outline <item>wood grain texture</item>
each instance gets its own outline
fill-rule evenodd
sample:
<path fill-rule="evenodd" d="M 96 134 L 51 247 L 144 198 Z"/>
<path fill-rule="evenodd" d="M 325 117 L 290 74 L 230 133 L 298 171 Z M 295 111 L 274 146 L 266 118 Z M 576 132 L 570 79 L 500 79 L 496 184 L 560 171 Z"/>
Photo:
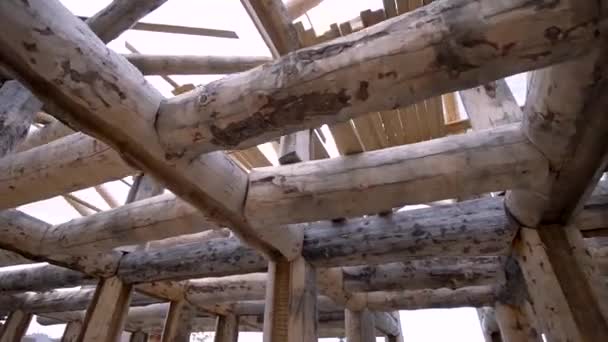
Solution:
<path fill-rule="evenodd" d="M 29 91 L 16 81 L 7 81 L 0 85 L 0 156 L 4 156 L 13 152 L 16 148 L 25 138 L 31 125 L 33 122 L 37 112 L 41 110 L 43 104 L 37 99 L 29 96 Z"/>
<path fill-rule="evenodd" d="M 77 342 L 82 328 L 82 322 L 78 321 L 70 321 L 72 322 L 68 322 L 61 338 L 61 342 Z"/>
<path fill-rule="evenodd" d="M 521 122 L 523 116 L 522 112 L 504 78 L 475 88 L 464 90 L 459 92 L 462 102 L 469 118 L 473 129 L 480 130 Z"/>
<path fill-rule="evenodd" d="M 539 342 L 543 341 L 541 335 L 534 327 L 531 321 L 521 309 L 517 307 L 500 303 L 496 303 L 495 310 L 496 320 L 500 329 L 500 333 L 503 341 Z"/>
<path fill-rule="evenodd" d="M 184 299 L 179 301 L 172 301 L 166 317 L 162 335 L 162 342 L 186 342 L 190 341 L 190 334 L 192 330 L 191 321 L 195 313 L 193 309 L 187 301 Z"/>
<path fill-rule="evenodd" d="M 186 75 L 227 74 L 241 72 L 271 61 L 271 59 L 267 57 L 227 56 L 195 56 L 181 55 L 177 56 L 169 55 L 158 55 L 131 54 L 125 55 L 126 59 L 136 67 L 143 75 Z"/>
<path fill-rule="evenodd" d="M 27 330 L 29 325 L 32 318 L 32 314 L 28 313 L 19 310 L 10 313 L 7 318 L 4 324 L 0 330 L 0 342 L 21 342 Z"/>
<path fill-rule="evenodd" d="M 223 316 L 218 316 L 216 320 L 216 327 L 215 331 L 214 342 L 237 342 L 239 334 L 239 317 L 233 314 Z"/>
<path fill-rule="evenodd" d="M 349 342 L 376 342 L 376 337 L 374 319 L 374 314 L 370 311 L 366 309 L 359 311 L 345 310 L 345 321 L 346 337 Z"/>

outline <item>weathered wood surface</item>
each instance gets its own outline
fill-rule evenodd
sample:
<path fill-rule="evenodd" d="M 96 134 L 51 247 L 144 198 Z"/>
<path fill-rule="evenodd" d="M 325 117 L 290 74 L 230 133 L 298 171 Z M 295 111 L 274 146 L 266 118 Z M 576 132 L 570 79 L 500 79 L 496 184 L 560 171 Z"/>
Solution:
<path fill-rule="evenodd" d="M 260 65 L 272 61 L 267 57 L 224 56 L 187 56 L 155 55 L 131 54 L 124 56 L 130 62 L 144 75 L 193 75 L 216 74 L 227 74 L 245 71 Z"/>
<path fill-rule="evenodd" d="M 17 253 L 5 250 L 0 250 L 0 267 L 2 267 L 21 264 L 27 264 L 33 262 Z M 0 272 L 1 274 L 1 269 Z"/>
<path fill-rule="evenodd" d="M 603 109 L 607 106 L 605 94 L 608 90 L 603 79 L 607 72 L 605 51 L 599 49 L 578 60 L 558 65 L 531 73 L 529 79 L 528 96 L 524 110 L 523 131 L 550 161 L 551 171 L 549 178 L 537 188 L 529 191 L 520 190 L 508 193 L 506 199 L 507 208 L 515 218 L 525 226 L 534 227 L 539 223 L 554 224 L 566 224 L 582 207 L 608 164 L 608 148 L 604 141 L 608 131 L 608 120 Z M 600 10 L 582 1 L 580 7 L 590 6 L 591 15 Z M 581 10 L 581 16 L 589 13 Z"/>
<path fill-rule="evenodd" d="M 504 78 L 475 88 L 464 90 L 459 92 L 463 104 L 470 121 L 471 125 L 474 130 L 482 130 L 515 123 L 522 121 L 522 112 L 508 86 Z"/>
<path fill-rule="evenodd" d="M 207 278 L 190 280 L 185 295 L 187 300 L 194 302 L 205 302 L 210 303 L 249 300 L 256 300 L 263 299 L 266 292 L 266 286 L 268 278 L 266 273 L 255 273 L 253 274 L 239 275 L 220 278 Z"/>
<path fill-rule="evenodd" d="M 191 321 L 195 314 L 195 311 L 187 301 L 184 299 L 179 301 L 172 301 L 170 304 L 169 310 L 166 316 L 162 336 L 162 342 L 189 342 L 192 325 Z"/>
<path fill-rule="evenodd" d="M 61 342 L 77 342 L 82 328 L 82 322 L 78 321 L 70 321 L 72 322 L 68 322 L 65 328 L 63 335 L 62 334 Z M 141 342 L 146 342 L 145 340 Z"/>
<path fill-rule="evenodd" d="M 355 155 L 277 167 L 254 169 L 250 175 L 250 183 L 245 210 L 249 219 L 257 224 L 266 225 L 313 221 L 338 217 L 354 217 L 383 211 L 409 204 L 416 204 L 513 188 L 528 188 L 548 174 L 547 164 L 543 157 L 521 132 L 518 125 L 448 137 L 425 142 Z"/>
<path fill-rule="evenodd" d="M 9 314 L 6 320 L 0 330 L 0 342 L 20 342 L 25 335 L 33 315 L 19 310 Z"/>
<path fill-rule="evenodd" d="M 324 0 L 288 0 L 285 4 L 289 18 L 294 20 L 305 14 L 306 12 L 320 4 Z"/>
<path fill-rule="evenodd" d="M 400 334 L 401 328 L 397 321 L 390 312 L 373 312 L 374 320 L 374 325 L 377 330 L 385 335 L 396 336 Z"/>
<path fill-rule="evenodd" d="M 13 152 L 22 140 L 24 140 L 30 127 L 33 122 L 37 112 L 42 108 L 42 103 L 36 98 L 29 96 L 29 91 L 18 82 L 11 80 L 12 81 L 0 82 L 0 156 L 4 156 Z"/>
<path fill-rule="evenodd" d="M 345 321 L 346 337 L 349 342 L 376 342 L 376 337 L 374 319 L 373 313 L 366 309 L 361 310 L 361 311 L 345 310 Z"/>
<path fill-rule="evenodd" d="M 132 287 L 115 277 L 100 280 L 85 316 L 82 329 L 78 339 L 84 341 L 91 341 L 110 342 L 117 341 L 121 336 L 126 320 L 131 298 Z"/>
<path fill-rule="evenodd" d="M 540 333 L 536 331 L 531 322 L 531 321 L 521 309 L 512 305 L 497 303 L 495 307 L 495 314 L 496 320 L 500 329 L 500 333 L 503 341 L 508 342 L 514 341 L 529 342 L 542 342 L 543 340 Z"/>
<path fill-rule="evenodd" d="M 496 320 L 496 315 L 494 307 L 482 307 L 477 309 L 477 313 L 479 318 L 481 329 L 485 342 L 503 342 L 500 332 L 500 329 Z"/>
<path fill-rule="evenodd" d="M 147 342 L 148 340 L 148 334 L 142 331 L 134 331 L 136 332 L 132 332 L 130 338 L 129 342 Z"/>
<path fill-rule="evenodd" d="M 495 286 L 473 286 L 453 290 L 444 288 L 432 290 L 420 290 L 387 292 L 383 291 L 366 293 L 366 307 L 371 310 L 383 311 L 406 310 L 413 310 L 435 308 L 479 307 L 491 305 L 497 298 L 499 289 Z"/>
<path fill-rule="evenodd" d="M 17 146 L 17 151 L 22 152 L 51 142 L 59 139 L 66 136 L 75 133 L 72 129 L 65 125 L 61 122 L 57 120 L 53 120 L 52 122 L 36 130 L 29 133 L 24 141 Z"/>
<path fill-rule="evenodd" d="M 110 50 L 82 23 L 56 1 L 35 2 L 27 6 L 23 2 L 9 1 L 1 4 L 0 13 L 11 13 L 9 21 L 2 21 L 10 30 L 0 44 L 12 53 L 0 55 L 0 60 L 45 101 L 61 109 L 55 113 L 68 124 L 107 142 L 125 158 L 177 194 L 218 221 L 232 228 L 241 238 L 270 256 L 280 253 L 290 254 L 292 246 L 280 251 L 289 240 L 289 230 L 278 230 L 274 235 L 283 245 L 275 247 L 273 243 L 257 236 L 255 230 L 240 216 L 247 185 L 247 174 L 222 152 L 208 154 L 194 159 L 168 154 L 160 143 L 157 131 L 157 111 L 163 98 L 132 65 Z M 37 45 L 35 51 L 24 49 L 19 37 L 28 37 L 29 43 Z M 38 27 L 49 27 L 45 35 L 30 33 Z M 95 73 L 95 82 L 89 82 L 87 77 Z M 39 52 L 45 55 L 44 61 L 37 60 Z M 219 183 L 218 175 L 228 181 Z"/>
<path fill-rule="evenodd" d="M 217 318 L 215 331 L 214 342 L 238 342 L 239 328 L 239 317 L 233 314 L 229 314 L 231 315 L 219 316 Z"/>
<path fill-rule="evenodd" d="M 475 258 L 440 258 L 424 260 L 416 260 L 372 266 L 363 266 L 343 267 L 344 279 L 344 290 L 352 292 L 431 289 L 447 288 L 454 289 L 461 287 L 489 285 L 504 282 L 504 274 L 501 260 L 497 257 L 477 257 Z"/>
<path fill-rule="evenodd" d="M 600 315 L 597 305 L 584 275 L 580 274 L 580 269 L 571 253 L 570 249 L 560 250 L 556 248 L 546 248 L 541 234 L 546 233 L 523 227 L 520 231 L 520 236 L 515 243 L 515 251 L 526 282 L 533 307 L 541 326 L 542 333 L 551 341 L 601 341 L 608 333 L 605 329 L 605 321 L 599 320 Z M 563 231 L 555 227 L 547 227 L 540 230 L 552 229 L 546 234 L 557 235 L 564 235 Z M 578 276 L 575 281 L 569 281 L 563 277 Z M 555 247 L 563 247 L 562 243 Z"/>
<path fill-rule="evenodd" d="M 594 35 L 597 19 L 580 18 L 569 2 L 542 6 L 518 0 L 497 3 L 460 0 L 455 5 L 453 1 L 437 1 L 418 11 L 411 12 L 331 42 L 294 52 L 268 65 L 210 83 L 186 95 L 168 101 L 161 106 L 157 122 L 162 142 L 170 153 L 198 153 L 217 149 L 242 148 L 293 132 L 339 121 L 358 115 L 406 106 L 434 96 L 492 81 L 514 73 L 538 68 L 581 55 L 597 40 Z M 545 33 L 555 27 L 570 34 L 556 37 Z"/>

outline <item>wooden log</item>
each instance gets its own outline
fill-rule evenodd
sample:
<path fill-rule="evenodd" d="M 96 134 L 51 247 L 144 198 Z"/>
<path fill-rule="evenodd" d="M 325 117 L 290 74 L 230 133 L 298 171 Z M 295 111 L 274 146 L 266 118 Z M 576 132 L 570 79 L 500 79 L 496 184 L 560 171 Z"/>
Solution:
<path fill-rule="evenodd" d="M 495 312 L 496 320 L 500 329 L 500 333 L 503 341 L 508 342 L 542 342 L 543 340 L 540 334 L 536 331 L 528 318 L 520 308 L 512 305 L 497 303 L 495 307 Z"/>
<path fill-rule="evenodd" d="M 82 322 L 78 321 L 70 321 L 72 322 L 68 322 L 65 328 L 63 335 L 62 334 L 61 342 L 77 342 L 82 328 Z M 145 340 L 141 342 L 146 342 Z"/>
<path fill-rule="evenodd" d="M 32 314 L 28 313 L 19 310 L 14 312 L 10 313 L 1 329 L 0 334 L 0 342 L 20 342 L 24 337 L 29 325 L 32 318 Z"/>
<path fill-rule="evenodd" d="M 410 310 L 437 308 L 478 307 L 490 305 L 496 300 L 498 294 L 498 290 L 496 286 L 476 286 L 474 287 L 467 287 L 454 290 L 447 289 L 400 291 L 387 292 L 383 291 L 366 293 L 366 307 L 371 310 L 381 311 Z"/>
<path fill-rule="evenodd" d="M 194 315 L 194 310 L 187 301 L 185 299 L 178 301 L 172 301 L 166 317 L 162 335 L 162 342 L 187 342 L 190 340 L 191 326 L 191 321 Z"/>
<path fill-rule="evenodd" d="M 5 250 L 0 250 L 0 267 L 2 267 L 21 264 L 27 264 L 33 262 L 17 253 Z M 2 272 L 0 269 L 0 273 Z"/>
<path fill-rule="evenodd" d="M 215 331 L 214 342 L 237 342 L 239 333 L 239 317 L 233 314 L 229 315 L 223 316 L 218 316 Z"/>
<path fill-rule="evenodd" d="M 190 93 L 163 103 L 159 111 L 157 126 L 164 145 L 171 153 L 192 152 L 199 153 L 216 149 L 241 149 L 289 133 L 345 120 L 354 116 L 407 106 L 438 95 L 492 81 L 508 75 L 549 65 L 588 52 L 595 28 L 588 18 L 580 18 L 567 2 L 556 6 L 540 7 L 514 0 L 498 4 L 468 0 L 459 0 L 457 7 L 450 1 L 435 1 L 423 11 L 413 12 L 325 44 L 292 53 L 266 66 L 213 82 Z M 544 32 L 554 25 L 563 32 L 572 27 L 581 27 L 576 33 L 550 40 Z M 493 44 L 478 44 L 479 36 Z M 394 41 L 396 36 L 409 38 L 404 42 Z M 352 75 L 359 75 L 354 81 Z M 213 112 L 213 120 L 208 119 Z"/>
<path fill-rule="evenodd" d="M 346 337 L 349 342 L 376 342 L 374 319 L 373 313 L 366 309 L 359 311 L 345 310 L 345 321 Z"/>
<path fill-rule="evenodd" d="M 556 224 L 567 224 L 574 214 L 578 213 L 589 196 L 608 164 L 608 148 L 603 140 L 608 133 L 608 120 L 602 111 L 606 104 L 603 94 L 608 90 L 602 82 L 597 82 L 597 75 L 605 73 L 606 57 L 599 49 L 578 60 L 558 65 L 531 73 L 528 88 L 528 96 L 524 110 L 523 131 L 549 160 L 551 167 L 550 177 L 538 187 L 527 191 L 521 190 L 507 193 L 506 202 L 508 210 L 519 222 L 528 227 L 536 227 L 539 223 Z M 581 9 L 581 17 L 588 13 Z M 590 6 L 586 3 L 580 3 L 581 7 Z M 596 9 L 591 8 L 591 16 Z"/>
<path fill-rule="evenodd" d="M 384 335 L 391 336 L 397 336 L 400 334 L 401 328 L 397 321 L 390 312 L 372 312 L 374 319 L 373 319 L 375 327 L 378 331 Z"/>
<path fill-rule="evenodd" d="M 279 254 L 292 255 L 295 246 L 300 244 L 298 236 L 292 237 L 289 229 L 278 229 L 273 233 L 261 236 L 244 220 L 241 214 L 247 183 L 247 175 L 227 156 L 220 152 L 193 158 L 174 158 L 178 155 L 168 155 L 159 140 L 156 125 L 157 110 L 163 98 L 130 63 L 111 51 L 83 24 L 56 1 L 35 2 L 28 6 L 21 2 L 5 3 L 0 13 L 12 12 L 16 26 L 7 23 L 12 29 L 10 36 L 14 38 L 28 36 L 34 27 L 49 27 L 50 35 L 35 35 L 36 53 L 43 52 L 48 60 L 37 64 L 35 56 L 29 56 L 27 63 L 14 59 L 15 55 L 0 57 L 1 61 L 28 83 L 31 89 L 49 103 L 61 108 L 57 115 L 71 126 L 103 139 L 122 153 L 124 158 L 167 186 L 172 191 L 231 228 L 244 240 L 255 246 L 271 257 Z M 86 82 L 82 76 L 91 73 L 97 73 L 96 82 Z M 208 178 L 217 180 L 217 174 L 231 179 L 226 182 L 207 182 Z M 3 42 L 7 48 L 17 41 L 11 39 Z M 32 51 L 28 52 L 20 47 L 13 46 L 16 50 L 29 55 Z M 56 94 L 49 96 L 51 86 Z M 57 77 L 63 78 L 63 82 L 56 82 Z M 75 64 L 75 58 L 83 62 Z M 61 68 L 71 70 L 68 74 Z M 229 189 L 224 184 L 232 184 Z"/>
<path fill-rule="evenodd" d="M 400 314 L 399 311 L 394 311 L 390 313 L 392 315 L 396 322 L 398 330 L 398 334 L 396 335 L 387 335 L 386 340 L 386 342 L 404 342 L 404 337 L 402 331 L 402 326 L 400 318 Z"/>
<path fill-rule="evenodd" d="M 113 40 L 130 28 L 142 18 L 159 7 L 167 1 L 165 0 L 138 0 L 134 1 L 126 0 L 113 0 L 107 7 L 87 20 L 90 27 L 100 38 L 103 42 L 109 42 Z"/>
<path fill-rule="evenodd" d="M 78 340 L 87 341 L 104 341 L 108 342 L 115 341 L 121 336 L 124 327 L 131 298 L 131 285 L 127 285 L 116 277 L 101 280 L 95 291 L 95 294 L 89 306 L 83 323 L 83 327 Z"/>
<path fill-rule="evenodd" d="M 235 73 L 248 70 L 257 66 L 272 61 L 267 57 L 222 56 L 186 56 L 130 54 L 124 57 L 145 75 L 194 75 L 217 74 L 226 74 Z"/>
<path fill-rule="evenodd" d="M 0 91 L 0 127 L 0 156 L 4 156 L 11 153 L 18 146 L 20 142 L 24 140 L 37 112 L 42 108 L 42 103 L 37 99 L 27 95 L 30 93 L 17 81 L 8 81 L 1 84 Z"/>
<path fill-rule="evenodd" d="M 266 302 L 264 314 L 264 342 L 292 341 L 296 342 L 313 341 L 317 339 L 317 301 L 315 271 L 302 257 L 291 261 L 285 261 L 269 262 L 268 267 L 268 285 L 266 289 Z"/>
<path fill-rule="evenodd" d="M 552 227 L 535 230 L 523 227 L 520 231 L 520 236 L 515 242 L 515 248 L 520 266 L 526 282 L 531 301 L 540 323 L 542 332 L 549 341 L 598 341 L 608 334 L 605 329 L 606 325 L 588 283 L 576 262 L 576 258 L 571 253 L 570 248 L 560 249 L 568 239 L 563 236 L 564 230 Z"/>
<path fill-rule="evenodd" d="M 416 260 L 372 266 L 365 266 L 343 267 L 344 279 L 344 290 L 352 292 L 432 289 L 447 288 L 454 289 L 462 287 L 489 285 L 504 282 L 503 265 L 499 257 L 477 257 L 475 258 L 440 258 L 424 260 Z"/>
<path fill-rule="evenodd" d="M 138 331 L 131 333 L 131 334 L 129 342 L 147 342 L 148 340 L 148 335 L 142 331 Z"/>
<path fill-rule="evenodd" d="M 515 123 L 522 121 L 522 112 L 507 84 L 504 78 L 475 88 L 464 90 L 459 92 L 462 101 L 470 121 L 471 125 L 474 130 L 482 130 Z"/>
<path fill-rule="evenodd" d="M 50 123 L 41 128 L 29 133 L 24 141 L 17 146 L 17 151 L 22 152 L 51 142 L 74 133 L 72 129 L 65 125 L 61 122 L 57 120 L 52 120 L 54 121 Z"/>
<path fill-rule="evenodd" d="M 481 328 L 484 339 L 485 342 L 503 342 L 499 326 L 496 319 L 496 315 L 494 307 L 483 307 L 477 309 L 477 313 L 479 318 Z"/>
<path fill-rule="evenodd" d="M 292 20 L 294 20 L 305 14 L 309 10 L 319 5 L 323 0 L 288 0 L 285 4 L 289 18 Z"/>
<path fill-rule="evenodd" d="M 268 280 L 266 273 L 255 273 L 253 274 L 239 275 L 220 278 L 207 278 L 191 280 L 185 294 L 185 298 L 191 302 L 205 302 L 211 304 L 221 302 L 256 300 L 263 299 L 266 292 L 266 284 Z"/>
<path fill-rule="evenodd" d="M 245 211 L 250 221 L 262 225 L 273 225 L 329 219 L 337 217 L 351 217 L 380 212 L 405 205 L 431 202 L 437 200 L 477 194 L 498 190 L 529 187 L 547 175 L 547 165 L 545 159 L 520 131 L 520 127 L 516 125 L 497 129 L 447 137 L 411 145 L 407 145 L 355 155 L 285 166 L 255 169 L 250 174 L 250 182 Z M 364 191 L 366 196 L 359 196 Z"/>

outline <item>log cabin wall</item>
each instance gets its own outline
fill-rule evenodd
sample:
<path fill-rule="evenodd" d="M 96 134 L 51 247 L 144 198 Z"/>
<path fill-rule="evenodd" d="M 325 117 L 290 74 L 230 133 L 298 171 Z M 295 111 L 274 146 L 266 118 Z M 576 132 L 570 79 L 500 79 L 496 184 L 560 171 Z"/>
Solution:
<path fill-rule="evenodd" d="M 321 337 L 347 337 L 348 341 L 405 340 L 397 310 L 476 306 L 487 341 L 604 341 L 608 335 L 607 248 L 608 212 L 604 174 L 608 164 L 608 120 L 605 115 L 605 5 L 594 1 L 493 1 L 489 0 L 383 1 L 384 9 L 362 11 L 356 19 L 333 25 L 321 36 L 292 21 L 322 1 L 241 0 L 275 59 L 196 56 L 148 56 L 129 46 L 133 54 L 122 56 L 107 49 L 104 44 L 131 28 L 234 38 L 234 32 L 142 23 L 140 18 L 164 4 L 164 0 L 115 1 L 84 23 L 55 0 L 6 1 L 0 4 L 0 63 L 3 83 L 0 92 L 0 228 L 1 266 L 47 261 L 28 269 L 0 268 L 0 313 L 8 318 L 0 330 L 0 341 L 20 341 L 34 313 L 40 324 L 68 323 L 64 341 L 113 341 L 126 329 L 133 340 L 186 341 L 192 331 L 217 331 L 215 341 L 236 341 L 239 331 L 263 331 L 265 341 L 313 341 Z M 84 217 L 53 226 L 14 208 L 60 194 Z M 120 206 L 101 183 L 137 174 L 128 203 Z M 519 108 L 503 78 L 521 72 L 530 72 L 526 104 Z M 165 74 L 209 73 L 240 73 L 200 86 L 178 84 Z M 165 99 L 142 78 L 148 74 L 160 74 L 174 87 L 173 98 Z M 104 211 L 70 193 L 92 186 L 113 209 Z M 273 165 L 257 145 L 268 141 L 275 148 L 282 165 Z M 331 158 L 321 124 L 327 124 L 340 155 Z M 467 113 L 459 113 L 455 97 L 460 96 Z M 26 136 L 25 130 L 34 123 L 43 127 Z M 422 209 L 398 210 L 421 203 Z M 294 152 L 297 158 L 280 158 Z"/>

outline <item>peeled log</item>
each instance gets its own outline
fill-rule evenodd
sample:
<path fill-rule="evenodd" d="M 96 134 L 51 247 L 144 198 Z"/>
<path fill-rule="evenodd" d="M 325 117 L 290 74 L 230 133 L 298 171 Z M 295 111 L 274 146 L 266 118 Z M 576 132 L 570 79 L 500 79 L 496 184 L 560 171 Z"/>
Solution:
<path fill-rule="evenodd" d="M 479 307 L 491 305 L 497 300 L 498 288 L 494 286 L 479 286 L 462 288 L 453 290 L 449 289 L 423 290 L 395 292 L 375 292 L 367 293 L 367 308 L 371 310 L 384 311 L 402 310 L 435 309 L 439 309 L 463 307 Z"/>
<path fill-rule="evenodd" d="M 38 291 L 75 286 L 89 285 L 97 283 L 97 279 L 93 277 L 84 274 L 80 272 L 53 265 L 45 264 L 38 264 L 15 270 L 10 270 L 0 269 L 0 292 L 4 293 L 9 292 Z M 42 289 L 34 284 L 44 285 Z"/>
<path fill-rule="evenodd" d="M 521 132 L 519 124 L 495 129 L 452 136 L 411 145 L 407 145 L 355 155 L 275 167 L 254 169 L 250 174 L 250 183 L 246 206 L 246 213 L 251 221 L 261 225 L 272 225 L 314 221 L 339 217 L 354 217 L 388 210 L 409 204 L 426 203 L 444 199 L 462 197 L 495 191 L 518 188 L 529 188 L 549 173 L 546 160 Z"/>
<path fill-rule="evenodd" d="M 139 69 L 142 74 L 147 75 L 194 75 L 217 74 L 226 74 L 235 73 L 248 70 L 260 65 L 272 61 L 267 57 L 220 56 L 187 56 L 155 55 L 130 54 L 125 55 L 126 59 Z"/>
<path fill-rule="evenodd" d="M 544 0 L 540 3 L 521 0 L 500 1 L 442 0 L 344 37 L 322 44 L 290 53 L 270 64 L 212 82 L 189 93 L 169 100 L 161 105 L 156 125 L 163 144 L 170 154 L 181 153 L 194 154 L 221 149 L 239 149 L 255 145 L 286 134 L 335 122 L 376 111 L 389 110 L 406 106 L 452 91 L 469 88 L 517 73 L 540 68 L 582 55 L 600 40 L 595 35 L 598 22 L 605 18 L 581 18 L 569 2 Z M 557 29 L 568 34 L 550 35 Z"/>
<path fill-rule="evenodd" d="M 286 9 L 289 16 L 293 21 L 306 13 L 306 12 L 320 4 L 324 0 L 287 0 L 285 4 Z"/>

